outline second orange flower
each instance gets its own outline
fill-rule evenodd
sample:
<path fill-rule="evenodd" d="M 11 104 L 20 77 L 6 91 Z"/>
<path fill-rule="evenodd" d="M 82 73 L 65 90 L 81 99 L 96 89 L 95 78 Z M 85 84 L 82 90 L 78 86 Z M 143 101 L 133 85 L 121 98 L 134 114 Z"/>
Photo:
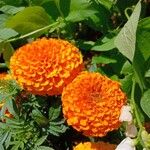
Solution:
<path fill-rule="evenodd" d="M 97 136 L 101 137 L 106 135 L 109 131 L 112 131 L 119 128 L 120 126 L 119 118 L 120 114 L 121 108 L 126 102 L 126 95 L 121 91 L 119 83 L 108 78 L 98 73 L 93 73 L 83 72 L 75 78 L 72 83 L 71 83 L 63 90 L 62 97 L 63 110 L 64 116 L 66 119 L 69 125 L 70 125 L 78 131 L 82 132 L 84 135 L 91 136 Z"/>

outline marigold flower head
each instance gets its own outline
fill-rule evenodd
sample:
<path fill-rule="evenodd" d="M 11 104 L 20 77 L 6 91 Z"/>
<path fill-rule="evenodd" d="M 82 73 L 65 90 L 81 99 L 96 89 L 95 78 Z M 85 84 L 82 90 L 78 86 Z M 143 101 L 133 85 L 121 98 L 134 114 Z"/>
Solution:
<path fill-rule="evenodd" d="M 96 142 L 98 143 L 90 142 L 86 142 L 84 143 L 80 143 L 76 146 L 75 146 L 73 150 L 115 150 L 116 146 L 117 145 L 103 142 Z"/>
<path fill-rule="evenodd" d="M 78 131 L 83 132 L 84 135 L 91 136 L 97 136 L 101 137 L 106 135 L 109 131 L 112 131 L 119 128 L 120 124 L 119 118 L 121 110 L 121 108 L 126 102 L 126 95 L 121 91 L 119 83 L 110 79 L 109 78 L 98 73 L 93 73 L 83 72 L 75 78 L 72 83 L 71 83 L 64 88 L 62 95 L 63 112 L 68 124 Z"/>
<path fill-rule="evenodd" d="M 83 68 L 83 62 L 81 54 L 79 51 L 79 49 L 67 41 L 59 39 L 55 39 L 51 38 L 50 39 L 42 38 L 43 39 L 38 39 L 35 41 L 31 43 L 29 43 L 19 48 L 14 54 L 11 58 L 10 63 L 10 68 L 13 78 L 17 80 L 19 84 L 20 85 L 26 90 L 34 94 L 43 95 L 57 95 L 61 94 L 64 87 L 74 79 Z"/>

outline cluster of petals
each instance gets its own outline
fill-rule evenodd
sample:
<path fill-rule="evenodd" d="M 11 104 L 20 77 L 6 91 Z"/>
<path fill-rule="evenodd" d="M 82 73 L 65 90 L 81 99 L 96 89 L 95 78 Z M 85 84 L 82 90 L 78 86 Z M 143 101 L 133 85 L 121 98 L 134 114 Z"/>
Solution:
<path fill-rule="evenodd" d="M 115 150 L 116 146 L 116 145 L 108 143 L 102 142 L 96 142 L 98 143 L 90 142 L 86 142 L 84 143 L 80 143 L 76 146 L 75 146 L 73 150 Z"/>
<path fill-rule="evenodd" d="M 79 49 L 72 44 L 67 41 L 59 39 L 55 39 L 51 38 L 49 39 L 45 38 L 41 38 L 36 40 L 21 47 L 17 50 L 11 58 L 10 63 L 10 68 L 13 78 L 18 81 L 19 85 L 24 89 L 34 94 L 41 95 L 58 95 L 62 93 L 63 88 L 73 80 L 83 68 L 83 62 L 81 52 L 80 54 Z"/>
<path fill-rule="evenodd" d="M 98 73 L 94 73 L 84 71 L 81 73 L 63 90 L 62 97 L 63 114 L 66 119 L 68 124 L 78 131 L 82 132 L 84 135 L 89 136 L 97 136 L 101 137 L 106 135 L 109 131 L 112 131 L 119 128 L 121 123 L 119 120 L 119 118 L 122 106 L 126 103 L 126 94 L 121 91 L 119 83 L 110 79 L 109 78 Z"/>

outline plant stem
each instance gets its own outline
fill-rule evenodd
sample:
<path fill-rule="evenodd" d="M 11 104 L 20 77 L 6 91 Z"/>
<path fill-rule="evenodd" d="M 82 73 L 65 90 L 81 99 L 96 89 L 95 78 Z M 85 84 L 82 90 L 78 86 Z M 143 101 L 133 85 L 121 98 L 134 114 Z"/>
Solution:
<path fill-rule="evenodd" d="M 139 114 L 136 103 L 134 97 L 135 91 L 135 87 L 136 83 L 134 78 L 133 81 L 131 95 L 131 102 L 133 106 L 135 117 L 137 124 L 139 128 L 139 131 L 137 137 L 138 142 L 140 142 L 143 147 L 147 149 L 147 147 L 142 139 L 141 134 L 144 129 L 144 128 L 141 122 Z"/>
<path fill-rule="evenodd" d="M 6 41 L 7 42 L 12 42 L 25 38 L 30 36 L 41 31 L 48 29 L 59 24 L 59 22 L 55 22 L 55 23 L 49 25 L 42 28 L 36 30 L 27 34 L 23 35 L 19 37 L 13 38 Z"/>

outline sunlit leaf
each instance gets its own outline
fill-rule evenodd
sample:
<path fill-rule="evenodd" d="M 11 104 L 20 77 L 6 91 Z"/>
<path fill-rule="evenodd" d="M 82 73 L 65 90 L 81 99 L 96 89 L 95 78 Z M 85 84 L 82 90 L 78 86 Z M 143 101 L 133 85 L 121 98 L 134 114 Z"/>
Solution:
<path fill-rule="evenodd" d="M 38 6 L 35 6 L 31 7 L 27 7 L 22 11 L 18 13 L 6 22 L 6 26 L 10 28 L 12 28 L 21 34 L 25 34 L 33 31 L 46 26 L 47 25 L 51 24 L 52 22 L 51 18 L 50 17 L 45 11 L 42 7 Z"/>
<path fill-rule="evenodd" d="M 131 61 L 133 61 L 134 56 L 135 52 L 136 38 L 136 32 L 138 24 L 140 14 L 141 10 L 141 2 L 139 1 L 134 10 L 131 16 L 127 22 L 121 30 L 117 36 L 115 40 L 115 44 L 119 51 Z"/>

